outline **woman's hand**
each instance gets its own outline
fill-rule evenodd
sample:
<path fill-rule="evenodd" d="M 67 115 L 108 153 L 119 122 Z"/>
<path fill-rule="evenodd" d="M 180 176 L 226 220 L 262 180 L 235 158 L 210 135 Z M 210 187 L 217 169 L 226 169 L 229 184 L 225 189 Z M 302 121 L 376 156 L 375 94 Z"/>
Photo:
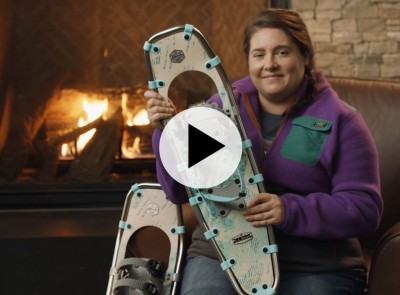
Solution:
<path fill-rule="evenodd" d="M 283 202 L 278 196 L 274 194 L 264 193 L 260 193 L 252 200 L 247 204 L 247 208 L 244 212 L 244 216 L 247 221 L 251 222 L 253 226 L 258 227 L 258 226 L 275 225 L 279 225 L 284 222 L 285 214 L 285 207 Z"/>
<path fill-rule="evenodd" d="M 168 119 L 172 117 L 177 113 L 175 107 L 170 100 L 164 101 L 161 95 L 156 92 L 151 90 L 147 90 L 144 94 L 147 101 L 147 105 L 146 106 L 150 122 L 155 128 L 164 129 L 163 120 Z"/>

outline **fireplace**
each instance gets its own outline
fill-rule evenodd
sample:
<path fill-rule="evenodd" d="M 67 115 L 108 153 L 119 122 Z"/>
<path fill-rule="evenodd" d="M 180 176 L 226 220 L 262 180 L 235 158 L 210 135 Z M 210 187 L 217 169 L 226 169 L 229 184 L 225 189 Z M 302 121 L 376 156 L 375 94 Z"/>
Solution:
<path fill-rule="evenodd" d="M 117 181 L 124 181 L 125 173 L 117 170 L 117 164 L 133 170 L 137 163 L 146 161 L 150 164 L 154 164 L 154 157 L 151 142 L 151 136 L 154 130 L 149 123 L 143 93 L 147 88 L 145 84 L 140 83 L 131 87 L 111 88 L 101 88 L 90 91 L 86 91 L 74 89 L 61 89 L 57 102 L 49 106 L 48 115 L 43 125 L 45 140 L 36 142 L 36 147 L 43 156 L 39 171 L 38 178 L 44 180 L 50 180 L 61 179 L 65 181 L 104 181 L 108 178 Z M 65 168 L 69 163 L 69 168 L 66 173 L 57 175 L 57 165 L 62 162 Z M 152 169 L 149 167 L 144 173 L 148 173 Z"/>
<path fill-rule="evenodd" d="M 232 30 L 241 32 L 248 21 L 248 17 L 266 6 L 267 1 L 253 1 L 243 7 L 240 0 L 229 0 L 230 5 L 242 7 L 233 19 L 225 8 L 227 4 L 217 1 L 190 1 L 190 6 L 185 0 L 161 1 L 104 1 L 96 0 L 83 2 L 75 0 L 62 1 L 40 0 L 34 2 L 27 0 L 4 0 L 0 11 L 0 115 L 0 184 L 39 183 L 55 184 L 60 183 L 122 182 L 155 181 L 155 162 L 151 144 L 152 127 L 144 122 L 132 122 L 141 118 L 146 119 L 143 92 L 147 87 L 147 77 L 143 56 L 143 44 L 155 33 L 174 26 L 190 23 L 200 29 L 220 57 L 230 79 L 234 80 L 246 74 L 246 64 L 241 49 L 241 34 L 231 34 Z M 178 78 L 170 91 L 171 97 L 178 98 L 175 102 L 179 108 L 185 108 L 192 103 L 208 98 L 215 90 L 208 79 L 198 74 L 188 73 Z M 96 114 L 89 114 L 84 108 L 98 109 Z M 81 145 L 85 137 L 89 137 L 85 146 Z"/>
<path fill-rule="evenodd" d="M 143 45 L 153 34 L 168 28 L 189 23 L 198 28 L 206 37 L 220 58 L 231 81 L 246 75 L 246 63 L 241 50 L 241 32 L 246 24 L 249 16 L 264 8 L 268 0 L 252 0 L 244 5 L 242 0 L 219 1 L 215 0 L 150 0 L 146 1 L 130 0 L 62 0 L 1 0 L 0 5 L 0 230 L 3 270 L 1 274 L 3 293 L 15 293 L 16 285 L 20 294 L 100 294 L 105 292 L 121 211 L 127 193 L 133 183 L 156 181 L 154 156 L 150 142 L 153 127 L 135 121 L 143 115 L 143 90 L 147 88 L 147 78 L 143 56 Z M 207 78 L 191 73 L 179 76 L 170 92 L 180 110 L 192 103 L 207 98 L 214 91 Z M 96 127 L 96 132 L 82 149 L 79 141 L 81 136 Z M 93 104 L 101 110 L 92 117 L 84 109 Z"/>

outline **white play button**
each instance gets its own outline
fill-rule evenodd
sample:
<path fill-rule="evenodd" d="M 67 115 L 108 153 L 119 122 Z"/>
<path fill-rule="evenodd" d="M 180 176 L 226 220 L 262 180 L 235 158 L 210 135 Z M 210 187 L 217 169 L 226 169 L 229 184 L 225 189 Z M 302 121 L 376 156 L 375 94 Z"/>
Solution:
<path fill-rule="evenodd" d="M 196 188 L 208 188 L 217 186 L 229 178 L 238 167 L 242 153 L 242 141 L 238 130 L 234 123 L 225 115 L 219 111 L 208 107 L 194 107 L 181 112 L 175 116 L 168 122 L 163 131 L 160 142 L 160 154 L 162 163 L 169 174 L 177 181 L 186 186 Z"/>
<path fill-rule="evenodd" d="M 190 168 L 196 164 L 219 150 L 225 146 L 225 145 L 214 139 L 193 126 L 189 122 L 188 126 L 189 130 L 188 131 L 188 146 L 189 144 L 188 153 L 188 168 Z"/>

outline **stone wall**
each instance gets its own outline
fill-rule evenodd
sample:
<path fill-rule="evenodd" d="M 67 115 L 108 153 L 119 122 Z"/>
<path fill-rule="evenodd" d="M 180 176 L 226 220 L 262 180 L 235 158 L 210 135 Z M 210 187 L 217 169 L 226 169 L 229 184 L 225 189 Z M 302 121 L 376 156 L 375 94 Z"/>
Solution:
<path fill-rule="evenodd" d="M 292 9 L 300 13 L 307 25 L 316 50 L 316 60 L 317 68 L 325 72 L 327 76 L 336 76 L 394 80 L 400 80 L 400 0 L 292 0 Z"/>

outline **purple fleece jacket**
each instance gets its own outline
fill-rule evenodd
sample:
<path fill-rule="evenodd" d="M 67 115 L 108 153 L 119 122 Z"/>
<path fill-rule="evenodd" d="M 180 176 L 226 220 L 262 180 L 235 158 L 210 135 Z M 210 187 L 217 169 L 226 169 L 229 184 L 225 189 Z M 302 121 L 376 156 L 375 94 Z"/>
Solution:
<path fill-rule="evenodd" d="M 267 191 L 278 194 L 285 205 L 285 222 L 276 228 L 276 237 L 280 250 L 280 262 L 286 270 L 326 270 L 353 267 L 362 267 L 361 251 L 357 240 L 353 238 L 373 232 L 378 226 L 383 208 L 380 192 L 379 173 L 376 147 L 369 131 L 360 113 L 342 101 L 320 72 L 317 76 L 317 94 L 315 100 L 285 119 L 267 155 L 264 155 L 261 134 L 255 126 L 246 109 L 243 98 L 236 92 L 241 115 L 248 137 L 252 140 L 254 153 L 263 175 Z M 157 162 L 157 172 L 158 180 L 167 196 L 173 203 L 186 203 L 188 199 L 185 188 L 171 178 L 162 165 L 159 154 L 160 130 L 156 130 L 153 136 L 153 146 Z M 260 121 L 260 108 L 257 91 L 248 76 L 232 84 L 248 96 L 254 113 Z M 298 100 L 303 99 L 306 81 L 304 81 L 299 92 Z M 216 95 L 209 100 L 221 104 L 220 98 Z"/>

